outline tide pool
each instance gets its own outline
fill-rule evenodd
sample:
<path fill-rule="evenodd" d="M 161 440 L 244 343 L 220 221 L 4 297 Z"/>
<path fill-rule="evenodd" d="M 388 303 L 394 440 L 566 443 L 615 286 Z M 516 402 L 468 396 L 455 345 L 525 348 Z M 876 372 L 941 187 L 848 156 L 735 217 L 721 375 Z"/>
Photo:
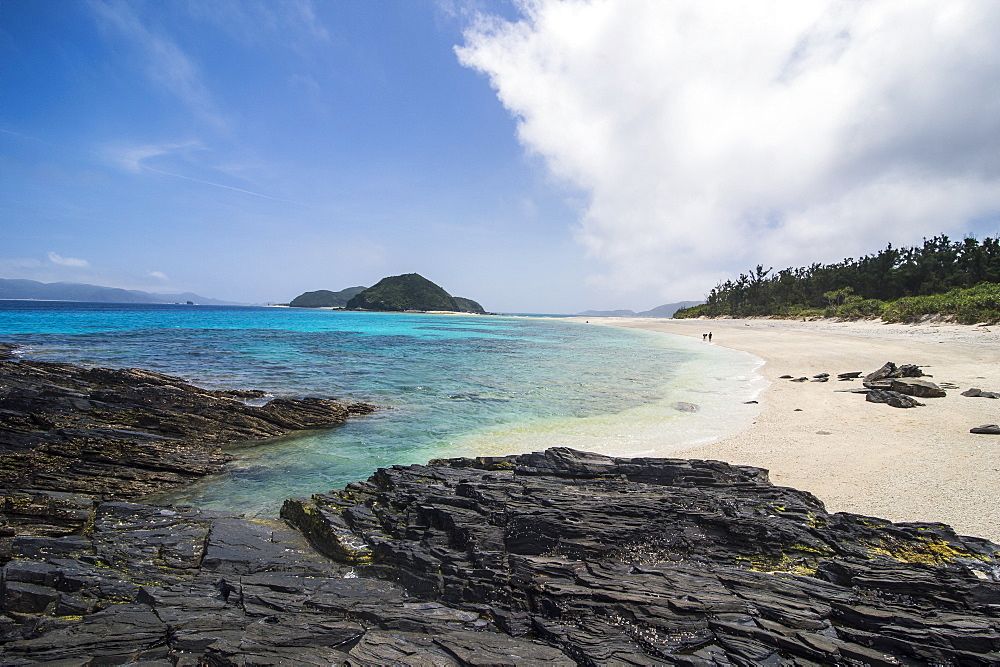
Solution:
<path fill-rule="evenodd" d="M 762 389 L 762 379 L 753 371 L 760 362 L 752 356 L 683 337 L 549 319 L 517 317 L 371 313 L 295 309 L 0 301 L 0 340 L 23 344 L 22 357 L 98 366 L 141 367 L 183 377 L 193 383 L 214 388 L 260 388 L 275 396 L 315 395 L 370 402 L 386 408 L 334 429 L 296 434 L 229 449 L 237 457 L 226 472 L 156 499 L 240 512 L 273 514 L 285 498 L 325 491 L 369 476 L 377 467 L 425 462 L 432 458 L 531 451 L 557 445 L 628 456 L 670 455 L 687 444 L 711 440 L 747 425 L 756 408 L 743 404 Z M 676 409 L 685 402 L 698 406 L 694 413 Z"/>

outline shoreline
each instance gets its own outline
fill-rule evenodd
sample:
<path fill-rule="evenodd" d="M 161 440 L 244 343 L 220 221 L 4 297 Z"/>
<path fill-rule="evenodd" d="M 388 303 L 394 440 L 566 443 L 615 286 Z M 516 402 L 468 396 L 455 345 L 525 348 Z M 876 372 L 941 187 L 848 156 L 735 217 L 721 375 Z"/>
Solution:
<path fill-rule="evenodd" d="M 868 321 L 852 322 L 751 319 L 692 320 L 576 317 L 570 320 L 598 325 L 627 327 L 697 338 L 712 330 L 713 344 L 747 352 L 766 361 L 757 371 L 771 384 L 758 397 L 762 409 L 750 427 L 710 443 L 685 446 L 672 455 L 768 468 L 773 483 L 807 490 L 823 501 L 831 512 L 845 511 L 903 521 L 945 522 L 961 533 L 1000 541 L 1000 512 L 995 499 L 1000 496 L 1000 436 L 969 434 L 969 428 L 1000 421 L 1000 400 L 964 397 L 961 392 L 971 387 L 1000 392 L 1000 328 L 950 324 L 899 325 Z M 866 402 L 864 395 L 835 391 L 862 387 L 860 381 L 838 382 L 835 375 L 851 371 L 871 372 L 888 362 L 920 365 L 934 383 L 955 383 L 944 398 L 920 399 L 926 407 L 903 409 Z M 810 377 L 825 372 L 834 376 L 829 383 L 793 383 L 778 376 Z"/>

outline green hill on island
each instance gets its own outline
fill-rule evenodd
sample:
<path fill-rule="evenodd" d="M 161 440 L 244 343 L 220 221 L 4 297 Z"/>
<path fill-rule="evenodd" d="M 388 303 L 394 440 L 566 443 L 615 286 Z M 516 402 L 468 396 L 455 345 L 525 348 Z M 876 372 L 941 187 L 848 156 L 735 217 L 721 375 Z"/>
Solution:
<path fill-rule="evenodd" d="M 346 308 L 352 310 L 388 311 L 394 312 L 413 311 L 446 311 L 485 314 L 485 311 L 480 304 L 470 299 L 452 296 L 438 285 L 415 273 L 384 278 L 375 285 L 357 294 L 347 303 Z"/>
<path fill-rule="evenodd" d="M 895 248 L 890 245 L 882 251 L 856 260 L 849 258 L 835 264 L 783 269 L 775 273 L 761 265 L 735 280 L 727 280 L 711 290 L 704 304 L 676 311 L 675 318 L 708 317 L 747 317 L 754 316 L 795 317 L 878 318 L 890 322 L 913 322 L 929 315 L 947 316 L 960 323 L 1000 322 L 1000 239 L 989 237 L 981 242 L 971 236 L 957 242 L 941 235 L 924 241 L 921 247 Z"/>
<path fill-rule="evenodd" d="M 308 308 L 327 307 L 345 307 L 350 299 L 365 289 L 367 289 L 363 286 L 355 286 L 337 292 L 326 290 L 321 290 L 306 292 L 294 298 L 288 305 L 292 307 L 304 307 Z"/>

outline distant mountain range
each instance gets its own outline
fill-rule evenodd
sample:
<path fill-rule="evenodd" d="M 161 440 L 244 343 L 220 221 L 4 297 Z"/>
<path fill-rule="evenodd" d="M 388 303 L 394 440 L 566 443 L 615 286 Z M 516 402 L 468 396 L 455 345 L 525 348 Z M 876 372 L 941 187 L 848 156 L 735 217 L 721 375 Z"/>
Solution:
<path fill-rule="evenodd" d="M 0 299 L 68 301 L 104 303 L 146 303 L 153 304 L 190 303 L 200 305 L 240 305 L 232 303 L 204 297 L 193 293 L 167 294 L 150 293 L 137 290 L 128 290 L 87 284 L 62 282 L 50 283 L 19 279 L 0 279 Z"/>
<path fill-rule="evenodd" d="M 596 317 L 638 317 L 661 318 L 671 318 L 677 310 L 689 307 L 703 303 L 703 301 L 683 301 L 675 303 L 661 305 L 649 310 L 637 313 L 631 310 L 621 310 L 601 311 L 589 310 L 577 313 L 577 316 Z"/>

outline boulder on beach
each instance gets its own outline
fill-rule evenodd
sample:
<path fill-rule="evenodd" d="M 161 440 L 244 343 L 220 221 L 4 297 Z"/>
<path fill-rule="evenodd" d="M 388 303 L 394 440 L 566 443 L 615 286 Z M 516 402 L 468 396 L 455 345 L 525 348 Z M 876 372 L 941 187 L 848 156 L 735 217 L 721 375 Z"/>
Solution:
<path fill-rule="evenodd" d="M 946 396 L 946 392 L 933 382 L 925 380 L 910 378 L 893 378 L 890 384 L 890 390 L 899 393 L 924 398 L 937 398 Z"/>
<path fill-rule="evenodd" d="M 997 392 L 985 391 L 978 388 L 970 388 L 960 394 L 965 397 L 977 397 L 995 399 L 1000 399 L 1000 393 Z"/>
<path fill-rule="evenodd" d="M 890 361 L 877 370 L 865 376 L 863 381 L 866 385 L 878 383 L 896 378 L 913 377 L 921 377 L 925 375 L 919 366 L 911 364 L 905 364 L 897 367 L 895 363 Z"/>
<path fill-rule="evenodd" d="M 909 408 L 923 406 L 925 405 L 911 396 L 894 391 L 873 388 L 868 391 L 866 397 L 866 401 L 874 403 L 884 403 L 896 408 Z"/>

